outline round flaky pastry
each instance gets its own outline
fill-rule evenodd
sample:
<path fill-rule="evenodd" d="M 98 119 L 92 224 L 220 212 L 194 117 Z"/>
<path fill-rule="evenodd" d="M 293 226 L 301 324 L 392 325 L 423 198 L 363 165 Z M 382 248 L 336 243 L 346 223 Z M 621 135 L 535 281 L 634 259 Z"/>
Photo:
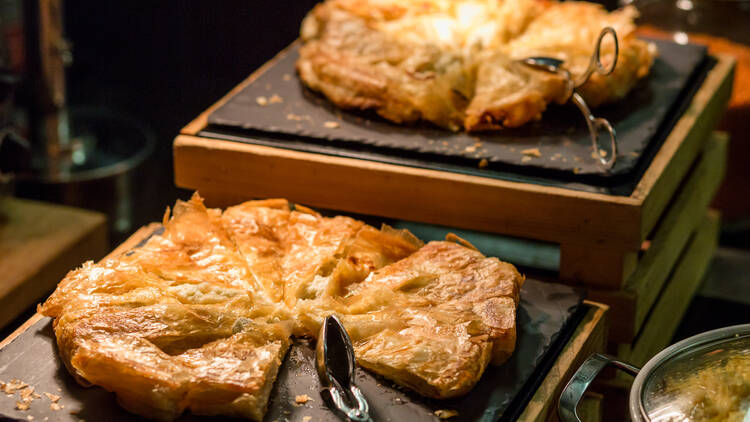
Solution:
<path fill-rule="evenodd" d="M 601 30 L 607 26 L 615 28 L 620 41 L 618 63 L 614 73 L 607 76 L 595 74 L 579 90 L 589 105 L 593 107 L 622 98 L 631 90 L 639 79 L 647 75 L 656 53 L 655 45 L 635 38 L 633 21 L 638 13 L 632 6 L 609 13 L 599 5 L 583 2 L 558 2 L 542 0 L 327 0 L 314 8 L 303 21 L 301 29 L 302 46 L 297 66 L 299 76 L 308 87 L 323 94 L 340 108 L 373 110 L 383 117 L 397 123 L 408 123 L 425 120 L 451 130 L 494 130 L 522 125 L 540 117 L 549 102 L 567 102 L 569 92 L 564 79 L 558 75 L 530 68 L 518 61 L 526 57 L 543 56 L 561 59 L 574 76 L 584 74 Z M 602 61 L 611 63 L 614 53 L 614 43 L 603 44 Z"/>
<path fill-rule="evenodd" d="M 187 410 L 195 414 L 233 416 L 262 421 L 280 365 L 291 343 L 291 335 L 315 338 L 326 315 L 339 315 L 351 338 L 359 365 L 431 398 L 448 398 L 467 393 L 479 380 L 488 364 L 500 364 L 511 356 L 516 344 L 516 310 L 523 278 L 513 265 L 485 256 L 460 240 L 434 241 L 425 244 L 407 231 L 383 226 L 380 230 L 346 216 L 326 217 L 300 205 L 292 209 L 286 200 L 249 201 L 224 210 L 208 209 L 196 194 L 189 202 L 177 201 L 171 218 L 164 218 L 163 231 L 133 250 L 95 264 L 90 262 L 69 273 L 38 311 L 55 318 L 54 329 L 63 363 L 80 384 L 100 386 L 115 393 L 120 404 L 130 411 L 156 420 L 171 421 Z"/>

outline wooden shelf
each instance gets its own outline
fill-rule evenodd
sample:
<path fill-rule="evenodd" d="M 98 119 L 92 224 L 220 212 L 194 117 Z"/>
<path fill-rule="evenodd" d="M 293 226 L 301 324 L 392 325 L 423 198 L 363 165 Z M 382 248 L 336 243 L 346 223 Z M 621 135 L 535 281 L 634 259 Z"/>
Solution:
<path fill-rule="evenodd" d="M 106 252 L 108 245 L 106 219 L 103 214 L 62 206 L 33 201 L 10 198 L 3 205 L 4 218 L 0 224 L 0 308 L 0 326 L 4 326 L 53 290 L 56 285 L 68 271 L 80 265 L 87 260 L 98 259 Z"/>

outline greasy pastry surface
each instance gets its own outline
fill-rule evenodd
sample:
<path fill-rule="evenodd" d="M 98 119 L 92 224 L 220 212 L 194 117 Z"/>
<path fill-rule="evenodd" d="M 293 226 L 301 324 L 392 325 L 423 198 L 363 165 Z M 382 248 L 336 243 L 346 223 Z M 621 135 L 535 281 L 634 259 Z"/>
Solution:
<path fill-rule="evenodd" d="M 406 231 L 384 227 L 379 230 L 349 217 L 325 217 L 298 205 L 293 211 L 286 200 L 251 201 L 222 210 L 205 208 L 197 193 L 189 202 L 178 201 L 169 220 L 165 215 L 164 231 L 132 251 L 96 264 L 90 262 L 69 273 L 39 310 L 55 319 L 54 327 L 62 360 L 81 385 L 97 385 L 117 394 L 118 402 L 129 411 L 158 420 L 173 420 L 186 410 L 196 414 L 238 416 L 261 421 L 280 365 L 294 335 L 315 336 L 325 315 L 339 314 L 352 338 L 360 365 L 429 397 L 443 398 L 468 393 L 490 362 L 501 363 L 512 353 L 515 343 L 515 314 L 522 278 L 512 265 L 485 256 L 469 247 L 452 242 L 423 243 Z"/>
<path fill-rule="evenodd" d="M 301 37 L 304 42 L 297 65 L 299 76 L 308 87 L 321 93 L 341 108 L 370 109 L 396 124 L 425 120 L 452 130 L 490 130 L 519 126 L 533 119 L 539 119 L 548 103 L 566 101 L 567 88 L 560 77 L 519 65 L 517 59 L 542 55 L 560 58 L 575 76 L 583 73 L 591 55 L 599 32 L 606 26 L 614 26 L 620 39 L 620 53 L 615 73 L 608 77 L 594 76 L 581 90 L 584 97 L 593 106 L 620 99 L 648 72 L 656 52 L 654 46 L 635 38 L 633 20 L 638 14 L 632 6 L 610 13 L 600 6 L 590 3 L 531 0 L 326 0 L 311 11 L 302 23 Z M 606 43 L 601 55 L 603 62 L 611 61 L 614 50 Z"/>

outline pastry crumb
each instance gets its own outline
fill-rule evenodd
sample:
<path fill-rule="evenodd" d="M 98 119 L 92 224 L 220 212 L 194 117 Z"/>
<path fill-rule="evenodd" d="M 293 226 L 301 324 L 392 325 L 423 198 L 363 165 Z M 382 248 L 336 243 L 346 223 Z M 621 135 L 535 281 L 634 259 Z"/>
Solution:
<path fill-rule="evenodd" d="M 11 381 L 2 385 L 2 390 L 7 394 L 13 395 L 17 390 L 25 389 L 24 388 L 28 387 L 28 384 L 18 379 L 12 379 Z"/>
<path fill-rule="evenodd" d="M 274 104 L 283 103 L 283 98 L 280 96 L 276 94 L 274 94 L 268 99 L 268 103 L 270 104 Z"/>
<path fill-rule="evenodd" d="M 34 416 L 31 415 L 27 415 L 27 420 L 31 421 L 34 420 Z"/>
<path fill-rule="evenodd" d="M 283 75 L 282 78 L 284 81 L 288 81 L 291 80 L 291 74 L 287 73 Z"/>
<path fill-rule="evenodd" d="M 16 409 L 19 410 L 23 411 L 28 410 L 30 406 L 29 405 L 28 403 L 21 401 L 16 401 Z"/>
<path fill-rule="evenodd" d="M 61 397 L 58 395 L 53 394 L 51 393 L 45 392 L 44 394 L 51 402 L 55 402 L 55 403 L 59 401 Z"/>
<path fill-rule="evenodd" d="M 485 168 L 487 167 L 489 163 L 487 159 L 485 158 L 483 158 L 479 161 L 478 166 L 480 169 Z"/>
<path fill-rule="evenodd" d="M 339 128 L 340 126 L 341 125 L 337 122 L 333 121 L 327 121 L 323 123 L 326 128 Z"/>
<path fill-rule="evenodd" d="M 530 156 L 523 156 L 521 159 L 521 163 L 526 163 L 532 160 L 532 157 Z"/>
<path fill-rule="evenodd" d="M 64 407 L 59 404 L 55 402 L 51 402 L 53 403 L 50 403 L 50 409 L 54 411 L 57 411 L 62 409 Z"/>
<path fill-rule="evenodd" d="M 521 151 L 522 154 L 528 157 L 533 157 L 538 158 L 542 156 L 541 151 L 537 148 L 528 148 L 530 149 L 525 149 Z"/>
<path fill-rule="evenodd" d="M 256 97 L 256 103 L 261 106 L 264 106 L 268 104 L 268 99 L 264 96 L 260 96 Z"/>
<path fill-rule="evenodd" d="M 468 146 L 463 150 L 466 152 L 467 152 L 471 153 L 476 151 L 477 147 L 476 145 L 471 145 L 473 146 Z"/>
<path fill-rule="evenodd" d="M 34 396 L 34 387 L 29 386 L 22 390 L 20 394 L 21 399 L 26 403 L 28 403 L 32 402 L 35 397 Z"/>
<path fill-rule="evenodd" d="M 295 398 L 295 403 L 298 404 L 303 404 L 309 402 L 307 401 L 311 401 L 311 399 L 307 394 L 303 394 L 301 395 L 297 395 Z"/>
<path fill-rule="evenodd" d="M 601 156 L 602 157 L 606 157 L 608 156 L 608 152 L 606 150 L 602 149 L 601 150 L 600 148 L 599 153 Z"/>
<path fill-rule="evenodd" d="M 435 415 L 440 419 L 447 419 L 452 418 L 459 415 L 458 411 L 447 409 L 439 409 L 434 412 Z"/>
<path fill-rule="evenodd" d="M 299 115 L 291 113 L 290 113 L 286 115 L 287 120 L 301 121 L 304 120 L 310 120 L 312 119 L 308 116 L 304 115 Z"/>
<path fill-rule="evenodd" d="M 308 422 L 312 420 L 312 417 L 310 416 L 304 416 L 302 420 L 302 422 Z"/>
<path fill-rule="evenodd" d="M 573 169 L 573 173 L 575 174 L 579 174 L 581 170 L 579 167 L 574 167 Z"/>

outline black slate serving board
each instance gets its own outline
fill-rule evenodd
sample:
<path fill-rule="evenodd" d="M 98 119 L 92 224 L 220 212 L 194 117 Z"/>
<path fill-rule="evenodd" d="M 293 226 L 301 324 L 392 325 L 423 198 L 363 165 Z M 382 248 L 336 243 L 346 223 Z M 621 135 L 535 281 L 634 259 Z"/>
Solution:
<path fill-rule="evenodd" d="M 514 420 L 523 409 L 585 313 L 581 293 L 567 286 L 547 283 L 529 279 L 523 287 L 518 315 L 518 336 L 516 352 L 503 366 L 489 367 L 476 387 L 466 397 L 450 400 L 430 400 L 396 386 L 387 380 L 358 369 L 358 383 L 368 399 L 375 421 L 435 421 L 434 409 L 456 409 L 460 415 L 451 421 L 479 421 Z M 43 318 L 0 351 L 0 380 L 20 379 L 34 387 L 37 393 L 49 392 L 61 396 L 59 403 L 65 407 L 56 411 L 50 409 L 50 401 L 44 396 L 33 401 L 28 412 L 14 409 L 19 393 L 12 398 L 0 393 L 0 419 L 26 421 L 29 414 L 37 421 L 77 421 L 137 421 L 143 419 L 127 412 L 117 405 L 114 395 L 98 387 L 86 388 L 80 386 L 68 373 L 58 356 L 51 318 Z M 314 350 L 306 339 L 297 339 L 285 359 L 274 389 L 265 421 L 338 421 L 335 415 L 325 407 L 318 392 L 319 386 L 313 363 Z M 186 414 L 179 421 L 215 421 L 228 419 L 202 417 Z M 307 394 L 312 400 L 302 405 L 295 405 L 295 395 Z"/>
<path fill-rule="evenodd" d="M 573 105 L 550 106 L 541 121 L 531 123 L 519 128 L 478 134 L 454 133 L 426 124 L 407 126 L 395 125 L 373 114 L 339 110 L 323 97 L 304 87 L 296 75 L 294 68 L 298 53 L 296 44 L 255 80 L 210 115 L 205 133 L 238 141 L 276 144 L 288 148 L 363 158 L 362 151 L 374 153 L 370 158 L 379 161 L 395 161 L 416 156 L 429 162 L 475 170 L 479 161 L 484 158 L 490 163 L 486 170 L 574 180 L 586 183 L 606 183 L 611 177 L 632 175 L 650 158 L 648 152 L 662 143 L 705 75 L 707 58 L 705 47 L 654 40 L 660 51 L 650 74 L 624 100 L 595 110 L 596 114 L 610 120 L 618 134 L 619 155 L 616 166 L 608 171 L 603 169 L 591 155 L 590 139 L 583 118 Z M 538 158 L 525 158 L 521 151 L 537 147 L 542 155 Z M 284 102 L 267 101 L 265 105 L 258 104 L 259 96 L 268 100 L 276 95 Z M 327 127 L 325 122 L 336 122 L 337 127 Z"/>

